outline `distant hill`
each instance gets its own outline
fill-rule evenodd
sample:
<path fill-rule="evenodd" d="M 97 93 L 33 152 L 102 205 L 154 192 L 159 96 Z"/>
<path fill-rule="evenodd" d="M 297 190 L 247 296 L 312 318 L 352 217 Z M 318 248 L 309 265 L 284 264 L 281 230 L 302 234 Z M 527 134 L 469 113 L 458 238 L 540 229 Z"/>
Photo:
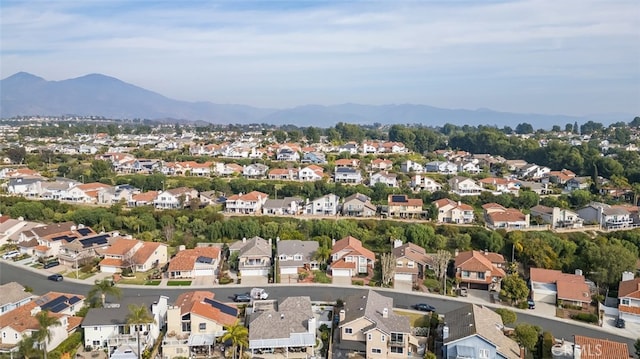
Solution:
<path fill-rule="evenodd" d="M 458 125 L 476 125 L 480 124 L 515 127 L 519 123 L 526 122 L 532 124 L 534 128 L 549 128 L 554 125 L 585 121 L 590 118 L 558 115 L 525 114 L 501 112 L 485 109 L 472 110 L 460 109 L 446 109 L 423 105 L 406 104 L 392 105 L 377 105 L 343 104 L 330 106 L 308 105 L 285 109 L 266 109 L 243 105 L 217 104 L 209 102 L 194 102 L 178 101 L 105 75 L 91 74 L 77 78 L 60 81 L 49 81 L 29 73 L 19 72 L 0 81 L 0 117 L 5 118 L 23 115 L 91 115 L 118 118 L 172 119 L 178 120 L 201 121 L 218 124 L 240 123 L 267 123 L 279 125 L 289 124 L 301 126 L 313 125 L 327 127 L 343 122 L 362 124 L 380 123 L 385 124 L 423 124 L 429 126 L 438 126 L 447 123 Z M 629 121 L 633 116 L 620 115 L 605 122 Z"/>

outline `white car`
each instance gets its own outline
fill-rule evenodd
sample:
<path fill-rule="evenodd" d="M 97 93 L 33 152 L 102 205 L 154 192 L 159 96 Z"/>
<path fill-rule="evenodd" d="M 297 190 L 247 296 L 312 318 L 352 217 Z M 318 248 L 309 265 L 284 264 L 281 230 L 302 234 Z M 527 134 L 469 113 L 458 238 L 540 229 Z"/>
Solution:
<path fill-rule="evenodd" d="M 6 253 L 2 256 L 3 260 L 4 258 L 5 260 L 14 258 L 20 255 L 20 252 L 16 250 L 13 250 Z"/>

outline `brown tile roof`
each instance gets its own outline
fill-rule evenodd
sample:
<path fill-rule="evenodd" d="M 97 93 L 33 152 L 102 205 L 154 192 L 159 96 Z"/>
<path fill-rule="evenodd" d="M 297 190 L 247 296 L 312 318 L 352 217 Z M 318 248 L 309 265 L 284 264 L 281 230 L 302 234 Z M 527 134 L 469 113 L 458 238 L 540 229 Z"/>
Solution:
<path fill-rule="evenodd" d="M 482 206 L 483 209 L 485 209 L 485 211 L 492 210 L 505 210 L 507 209 L 503 206 L 497 203 L 493 203 L 493 202 L 491 203 L 487 203 L 483 205 Z"/>
<path fill-rule="evenodd" d="M 189 271 L 194 269 L 195 263 L 197 258 L 201 256 L 216 259 L 218 262 L 220 259 L 220 249 L 217 247 L 195 247 L 197 248 L 180 251 L 170 260 L 168 268 L 168 271 Z"/>
<path fill-rule="evenodd" d="M 332 262 L 330 266 L 333 270 L 333 268 L 342 269 L 355 269 L 357 263 L 353 262 L 346 262 L 344 258 L 344 257 L 335 262 Z"/>
<path fill-rule="evenodd" d="M 234 201 L 240 199 L 244 201 L 256 201 L 260 198 L 264 199 L 268 197 L 268 195 L 264 193 L 257 191 L 253 191 L 243 195 L 234 195 L 230 196 L 227 200 L 228 200 Z"/>
<path fill-rule="evenodd" d="M 359 255 L 361 255 L 375 262 L 375 254 L 371 251 L 363 247 L 361 241 L 356 238 L 351 236 L 348 236 L 336 242 L 332 249 L 332 255 L 337 253 L 345 249 L 349 249 Z"/>
<path fill-rule="evenodd" d="M 296 173 L 299 171 L 296 169 L 273 169 L 269 171 L 269 175 L 287 175 L 290 173 Z"/>
<path fill-rule="evenodd" d="M 442 198 L 444 199 L 437 200 L 433 202 L 435 204 L 436 208 L 442 208 L 448 205 L 452 206 L 453 208 L 457 208 L 464 211 L 473 211 L 473 207 L 467 204 L 462 203 L 460 202 L 456 202 L 452 200 L 447 198 Z"/>
<path fill-rule="evenodd" d="M 205 299 L 213 300 L 214 296 L 214 293 L 205 291 L 195 291 L 191 292 L 187 292 L 180 295 L 176 300 L 175 305 L 180 307 L 182 315 L 189 313 L 198 315 L 207 318 L 225 326 L 234 324 L 237 319 L 237 317 L 224 313 L 211 305 L 204 302 Z M 234 308 L 236 306 L 228 305 Z"/>
<path fill-rule="evenodd" d="M 580 302 L 585 302 L 589 303 L 592 301 L 591 298 L 589 287 L 585 282 L 560 280 L 556 283 L 557 289 L 557 298 L 563 300 L 570 300 Z"/>
<path fill-rule="evenodd" d="M 393 199 L 394 197 L 399 195 L 389 195 L 388 198 L 388 205 L 391 206 L 411 206 L 422 207 L 423 203 L 422 199 L 420 199 L 408 198 L 405 194 L 404 198 L 407 200 L 406 201 L 398 202 L 394 202 Z"/>
<path fill-rule="evenodd" d="M 604 339 L 599 339 L 577 335 L 575 335 L 575 344 L 579 345 L 581 349 L 580 359 L 602 359 L 606 358 L 617 359 L 626 359 L 630 358 L 627 344 L 619 342 L 616 342 Z"/>
<path fill-rule="evenodd" d="M 157 191 L 147 191 L 149 192 L 140 193 L 132 196 L 132 200 L 136 201 L 137 202 L 151 202 L 157 197 L 159 192 Z"/>
<path fill-rule="evenodd" d="M 621 298 L 626 297 L 640 299 L 640 278 L 633 278 L 635 279 L 620 282 L 619 285 L 618 297 Z"/>
<path fill-rule="evenodd" d="M 123 262 L 121 259 L 111 258 L 105 258 L 100 261 L 99 265 L 102 266 L 119 267 L 119 268 L 123 266 Z"/>
<path fill-rule="evenodd" d="M 427 254 L 425 249 L 413 243 L 406 243 L 401 246 L 393 248 L 392 252 L 396 258 L 406 258 L 415 262 L 425 265 L 431 262 L 431 258 Z"/>
<path fill-rule="evenodd" d="M 77 225 L 73 222 L 64 222 L 62 223 L 53 224 L 41 227 L 31 228 L 33 229 L 29 230 L 39 237 L 46 237 L 51 235 L 60 233 L 65 232 L 71 232 L 71 227 L 75 227 Z"/>
<path fill-rule="evenodd" d="M 130 251 L 134 247 L 139 243 L 141 243 L 141 241 L 133 239 L 115 238 L 109 247 L 104 252 L 105 255 L 109 255 L 120 256 L 124 255 Z"/>
<path fill-rule="evenodd" d="M 500 254 L 489 252 L 486 253 L 478 251 L 466 251 L 458 254 L 455 258 L 455 267 L 463 270 L 476 272 L 491 271 L 493 276 L 504 277 L 506 274 L 503 269 L 496 266 L 492 263 L 505 263 L 504 257 Z"/>
<path fill-rule="evenodd" d="M 564 273 L 558 270 L 554 270 L 541 268 L 530 268 L 530 279 L 532 282 L 545 283 L 556 283 L 560 281 L 571 282 L 585 282 L 584 276 L 566 273 Z"/>
<path fill-rule="evenodd" d="M 488 213 L 488 216 L 492 223 L 501 222 L 511 222 L 526 221 L 526 215 L 517 209 L 509 208 L 504 211 Z"/>
<path fill-rule="evenodd" d="M 20 334 L 27 330 L 35 330 L 39 329 L 39 325 L 37 319 L 31 315 L 31 311 L 38 306 L 34 300 L 30 302 L 4 314 L 0 316 L 0 328 L 10 327 Z M 71 330 L 79 325 L 83 318 L 70 316 L 67 316 L 68 320 L 67 331 Z M 50 317 L 60 318 L 67 315 L 49 312 Z M 63 293 L 54 293 L 58 295 Z"/>
<path fill-rule="evenodd" d="M 161 246 L 167 246 L 161 243 L 155 242 L 143 242 L 143 245 L 135 253 L 132 258 L 133 262 L 136 264 L 141 264 L 145 263 L 152 254 Z"/>
<path fill-rule="evenodd" d="M 360 162 L 359 160 L 355 159 L 339 159 L 335 161 L 335 165 L 338 166 L 348 166 L 355 167 L 359 166 Z"/>
<path fill-rule="evenodd" d="M 177 197 L 183 194 L 187 194 L 192 192 L 194 189 L 186 187 L 180 187 L 178 188 L 170 189 L 165 192 L 167 192 Z"/>
<path fill-rule="evenodd" d="M 76 187 L 81 190 L 85 192 L 92 191 L 96 191 L 105 188 L 109 188 L 113 187 L 102 183 L 94 182 L 93 183 L 89 183 L 77 185 Z"/>

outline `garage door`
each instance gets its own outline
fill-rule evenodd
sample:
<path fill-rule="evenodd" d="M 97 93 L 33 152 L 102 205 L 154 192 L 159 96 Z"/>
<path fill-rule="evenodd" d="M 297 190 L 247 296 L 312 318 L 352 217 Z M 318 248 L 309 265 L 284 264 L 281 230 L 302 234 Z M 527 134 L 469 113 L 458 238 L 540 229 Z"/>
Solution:
<path fill-rule="evenodd" d="M 296 275 L 297 273 L 298 268 L 296 267 L 281 267 L 281 274 L 289 274 Z"/>
<path fill-rule="evenodd" d="M 196 277 L 203 276 L 211 276 L 215 273 L 213 273 L 213 269 L 196 269 L 195 271 L 195 275 Z"/>
<path fill-rule="evenodd" d="M 553 304 L 555 305 L 556 301 L 556 294 L 554 293 L 545 292 L 541 291 L 534 291 L 533 295 L 533 299 L 535 302 L 539 302 Z"/>
<path fill-rule="evenodd" d="M 332 269 L 332 276 L 336 277 L 339 276 L 347 277 L 351 277 L 351 271 L 348 269 Z"/>
<path fill-rule="evenodd" d="M 396 281 L 412 281 L 412 275 L 410 274 L 395 274 L 394 279 Z"/>
<path fill-rule="evenodd" d="M 241 276 L 267 276 L 268 274 L 268 270 L 266 269 L 253 269 L 249 270 L 242 270 L 241 272 Z"/>

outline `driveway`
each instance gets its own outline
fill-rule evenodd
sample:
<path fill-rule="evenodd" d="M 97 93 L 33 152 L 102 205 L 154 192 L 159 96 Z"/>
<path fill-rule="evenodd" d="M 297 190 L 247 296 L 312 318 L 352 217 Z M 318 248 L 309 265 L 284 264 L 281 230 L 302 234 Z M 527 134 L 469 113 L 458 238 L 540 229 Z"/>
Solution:
<path fill-rule="evenodd" d="M 267 284 L 268 284 L 268 277 L 266 276 L 242 276 L 241 279 L 241 284 L 244 286 L 263 286 Z"/>
<path fill-rule="evenodd" d="M 412 281 L 408 281 L 398 280 L 396 281 L 394 281 L 394 289 L 395 289 L 399 291 L 412 291 L 413 288 Z"/>
<path fill-rule="evenodd" d="M 198 276 L 193 279 L 191 286 L 212 286 L 214 283 L 214 277 L 212 276 Z"/>
<path fill-rule="evenodd" d="M 343 276 L 333 276 L 332 279 L 332 284 L 337 285 L 346 285 L 350 286 L 352 282 L 351 281 L 352 278 L 351 277 Z"/>
<path fill-rule="evenodd" d="M 605 315 L 603 319 L 603 323 L 602 328 L 613 334 L 621 335 L 625 336 L 630 335 L 637 335 L 637 333 L 640 333 L 640 323 L 636 323 L 628 321 L 625 322 L 625 328 L 619 328 L 615 327 L 615 321 L 617 317 L 613 316 Z"/>

